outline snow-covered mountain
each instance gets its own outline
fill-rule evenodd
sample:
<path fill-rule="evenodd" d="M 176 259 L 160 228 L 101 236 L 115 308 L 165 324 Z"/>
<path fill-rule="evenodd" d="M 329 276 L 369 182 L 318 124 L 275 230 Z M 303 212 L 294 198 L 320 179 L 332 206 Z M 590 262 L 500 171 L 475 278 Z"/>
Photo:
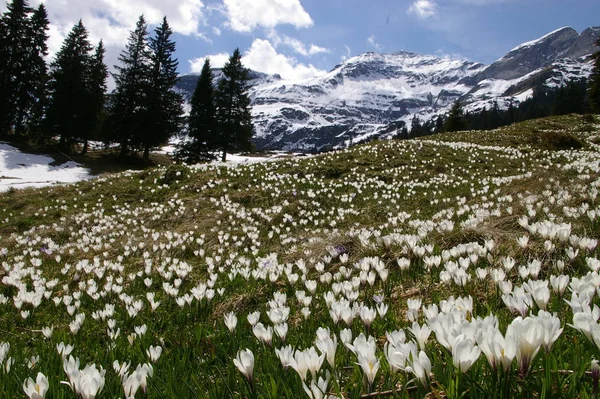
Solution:
<path fill-rule="evenodd" d="M 569 79 L 589 76 L 591 69 L 589 55 L 595 51 L 594 42 L 600 35 L 600 28 L 589 28 L 579 34 L 571 28 L 561 28 L 536 40 L 519 45 L 497 61 L 488 66 L 472 62 L 404 52 L 385 54 L 370 52 L 348 59 L 324 75 L 306 80 L 293 82 L 282 80 L 279 76 L 253 72 L 253 86 L 250 93 L 256 133 L 255 142 L 258 148 L 311 151 L 342 145 L 372 136 L 384 137 L 392 135 L 416 114 L 424 121 L 445 114 L 457 97 L 466 103 L 468 109 L 488 108 L 495 102 L 502 108 L 513 102 L 523 101 L 533 93 L 533 88 L 542 82 L 548 86 L 560 86 Z M 190 99 L 198 75 L 186 75 L 181 78 L 178 88 Z"/>

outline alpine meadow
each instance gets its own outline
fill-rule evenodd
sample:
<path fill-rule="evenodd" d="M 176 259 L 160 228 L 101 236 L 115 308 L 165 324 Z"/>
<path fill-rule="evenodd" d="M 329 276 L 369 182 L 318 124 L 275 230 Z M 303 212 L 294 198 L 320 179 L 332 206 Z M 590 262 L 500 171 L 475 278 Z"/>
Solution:
<path fill-rule="evenodd" d="M 562 28 L 516 47 L 489 65 L 439 55 L 369 52 L 347 57 L 329 71 L 295 80 L 259 69 L 251 47 L 194 60 L 199 73 L 183 74 L 177 55 L 182 19 L 137 12 L 117 56 L 112 35 L 97 41 L 98 21 L 83 17 L 64 32 L 61 47 L 55 46 L 56 25 L 50 19 L 59 3 L 9 0 L 0 22 L 0 399 L 208 398 L 296 399 L 437 398 L 599 398 L 600 389 L 600 28 Z M 270 40 L 305 53 L 325 56 L 334 51 L 278 34 L 270 20 L 262 24 Z M 444 6 L 434 0 L 408 1 L 408 16 L 436 21 Z M 226 0 L 220 5 L 200 3 L 192 18 L 228 15 L 236 1 Z M 240 20 L 221 22 L 214 36 L 254 32 Z M 300 23 L 309 26 L 295 0 L 284 0 Z M 123 13 L 108 14 L 110 28 L 118 28 Z M 197 32 L 195 39 L 209 47 L 211 39 Z M 367 42 L 379 51 L 383 47 L 372 34 Z M 254 17 L 285 18 L 265 11 Z M 111 2 L 97 2 L 94 16 Z M 71 3 L 78 13 L 88 5 Z M 114 52 L 116 65 L 106 65 Z"/>

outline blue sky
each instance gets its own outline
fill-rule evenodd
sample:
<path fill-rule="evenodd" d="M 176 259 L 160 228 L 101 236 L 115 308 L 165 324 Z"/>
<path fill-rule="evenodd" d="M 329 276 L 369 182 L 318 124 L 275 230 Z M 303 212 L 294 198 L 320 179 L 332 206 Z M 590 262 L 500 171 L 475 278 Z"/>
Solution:
<path fill-rule="evenodd" d="M 175 31 L 181 74 L 200 70 L 204 56 L 210 56 L 214 66 L 219 66 L 237 46 L 243 52 L 246 66 L 268 73 L 279 73 L 286 79 L 302 79 L 327 71 L 347 58 L 368 51 L 394 52 L 401 50 L 467 59 L 489 64 L 522 42 L 532 40 L 560 27 L 570 26 L 580 31 L 590 26 L 600 25 L 600 1 L 594 0 L 316 0 L 45 0 L 52 24 L 50 44 L 51 52 L 57 51 L 66 33 L 81 18 L 95 41 L 103 38 L 108 47 L 107 63 L 113 66 L 139 14 L 143 13 L 151 23 L 158 23 L 165 14 Z M 34 6 L 42 0 L 29 0 Z"/>

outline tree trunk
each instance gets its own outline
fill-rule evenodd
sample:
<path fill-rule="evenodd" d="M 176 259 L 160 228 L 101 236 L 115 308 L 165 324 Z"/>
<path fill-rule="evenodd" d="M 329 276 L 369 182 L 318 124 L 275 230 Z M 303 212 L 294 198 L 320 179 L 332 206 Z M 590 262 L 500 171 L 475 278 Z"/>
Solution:
<path fill-rule="evenodd" d="M 86 140 L 88 139 L 84 140 L 84 143 L 83 148 L 81 153 L 82 155 L 87 154 L 88 150 L 88 140 Z"/>
<path fill-rule="evenodd" d="M 222 155 L 221 160 L 221 162 L 226 162 L 226 158 L 227 154 L 226 148 L 224 146 Z"/>

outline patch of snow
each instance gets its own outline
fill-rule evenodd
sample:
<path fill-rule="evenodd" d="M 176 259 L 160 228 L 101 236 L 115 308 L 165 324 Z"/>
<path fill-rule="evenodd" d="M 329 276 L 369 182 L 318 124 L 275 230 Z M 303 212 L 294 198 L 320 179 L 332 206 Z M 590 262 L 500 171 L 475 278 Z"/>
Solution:
<path fill-rule="evenodd" d="M 0 192 L 4 192 L 12 188 L 41 187 L 59 184 L 72 183 L 88 179 L 92 177 L 89 170 L 76 163 L 71 161 L 57 166 L 50 166 L 54 161 L 51 157 L 42 155 L 27 154 L 10 145 L 0 142 Z"/>
<path fill-rule="evenodd" d="M 532 97 L 534 93 L 534 90 L 531 88 L 513 97 L 520 102 L 523 102 Z"/>

